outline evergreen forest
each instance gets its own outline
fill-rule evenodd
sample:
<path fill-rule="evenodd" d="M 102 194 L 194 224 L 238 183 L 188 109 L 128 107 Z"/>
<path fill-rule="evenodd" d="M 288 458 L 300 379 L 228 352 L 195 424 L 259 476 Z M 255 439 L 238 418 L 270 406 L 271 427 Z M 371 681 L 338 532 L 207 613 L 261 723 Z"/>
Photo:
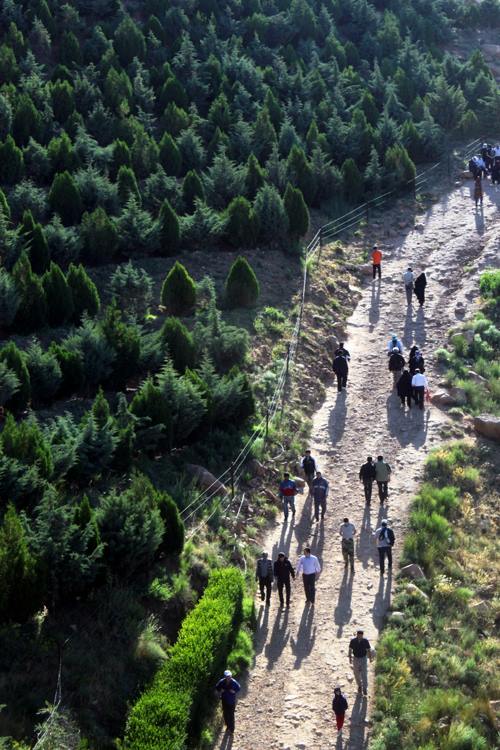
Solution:
<path fill-rule="evenodd" d="M 227 468 L 261 418 L 277 376 L 270 362 L 266 377 L 252 359 L 255 311 L 265 282 L 265 258 L 277 256 L 288 278 L 287 307 L 296 289 L 302 244 L 323 217 L 331 218 L 388 189 L 408 190 L 419 166 L 443 157 L 453 143 L 492 133 L 500 120 L 500 91 L 479 50 L 460 60 L 447 51 L 453 39 L 473 28 L 499 28 L 499 0 L 471 4 L 462 0 L 113 0 L 0 0 L 0 737 L 1 750 L 25 750 L 40 736 L 39 750 L 64 747 L 110 750 L 124 734 L 130 708 L 156 673 L 197 599 L 210 609 L 210 574 L 230 561 L 215 516 L 204 542 L 188 539 L 182 513 L 198 496 L 188 464 L 202 465 L 216 475 Z M 56 740 L 43 746 L 44 708 L 52 702 L 61 663 L 65 710 Z M 234 621 L 222 622 L 229 629 L 243 621 L 241 582 L 227 573 Z M 223 274 L 198 273 L 198 259 L 224 267 Z M 214 641 L 214 653 L 231 647 L 230 637 Z M 264 260 L 255 268 L 245 257 L 258 250 Z M 155 747 L 134 736 L 129 748 Z M 211 676 L 213 664 L 197 670 L 201 680 Z M 282 325 L 282 311 L 265 308 Z M 143 724 L 135 708 L 133 732 Z"/>

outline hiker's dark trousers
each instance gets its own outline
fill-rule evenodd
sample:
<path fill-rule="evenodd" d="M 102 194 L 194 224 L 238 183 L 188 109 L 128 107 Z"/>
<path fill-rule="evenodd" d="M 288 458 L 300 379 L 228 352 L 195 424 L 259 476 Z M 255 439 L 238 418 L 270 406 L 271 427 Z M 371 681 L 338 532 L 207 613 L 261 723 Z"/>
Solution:
<path fill-rule="evenodd" d="M 268 604 L 270 603 L 272 584 L 272 580 L 269 578 L 259 578 L 259 586 L 261 599 L 263 602 L 265 598 Z"/>
<path fill-rule="evenodd" d="M 366 479 L 368 480 L 363 480 L 364 489 L 365 501 L 370 504 L 372 493 L 373 479 Z"/>
<path fill-rule="evenodd" d="M 425 387 L 423 386 L 417 386 L 419 387 L 414 387 L 414 399 L 415 401 L 418 405 L 420 409 L 424 409 L 424 403 Z"/>
<path fill-rule="evenodd" d="M 381 278 L 381 265 L 379 264 L 372 264 L 373 272 L 373 279 L 375 279 L 377 274 L 378 274 L 378 277 Z"/>
<path fill-rule="evenodd" d="M 381 503 L 382 503 L 387 499 L 388 495 L 388 485 L 387 481 L 383 482 L 384 481 L 377 481 L 379 498 Z"/>
<path fill-rule="evenodd" d="M 342 388 L 345 388 L 347 384 L 347 380 L 348 376 L 347 374 L 343 375 L 336 374 L 337 382 L 337 388 L 338 392 L 341 392 Z"/>
<path fill-rule="evenodd" d="M 222 701 L 222 708 L 224 720 L 225 725 L 230 732 L 234 732 L 235 726 L 235 705 L 229 705 Z"/>
<path fill-rule="evenodd" d="M 312 603 L 316 602 L 315 601 L 315 584 L 316 576 L 315 572 L 310 574 L 303 574 L 303 582 L 306 600 Z"/>
<path fill-rule="evenodd" d="M 282 606 L 284 603 L 283 590 L 285 590 L 286 598 L 286 605 L 289 606 L 290 602 L 290 597 L 291 589 L 290 580 L 282 580 L 278 579 L 277 582 L 278 592 L 280 603 Z"/>
<path fill-rule="evenodd" d="M 380 572 L 384 574 L 385 564 L 385 557 L 387 557 L 388 567 L 390 570 L 392 567 L 392 548 L 389 546 L 385 547 L 379 547 L 378 550 L 379 556 Z"/>

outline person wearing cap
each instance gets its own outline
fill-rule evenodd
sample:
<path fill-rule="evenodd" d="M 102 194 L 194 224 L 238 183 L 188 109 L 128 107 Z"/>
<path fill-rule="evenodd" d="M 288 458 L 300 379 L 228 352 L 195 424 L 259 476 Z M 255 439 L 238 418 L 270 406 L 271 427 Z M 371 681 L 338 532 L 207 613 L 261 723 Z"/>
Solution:
<path fill-rule="evenodd" d="M 426 390 L 428 390 L 428 381 L 425 375 L 417 368 L 412 378 L 412 388 L 413 390 L 415 403 L 417 404 L 422 411 L 424 407 L 424 398 Z"/>
<path fill-rule="evenodd" d="M 379 279 L 381 279 L 381 268 L 382 254 L 378 247 L 378 245 L 374 245 L 372 251 L 372 263 L 373 279 L 375 279 L 377 274 Z"/>
<path fill-rule="evenodd" d="M 358 687 L 358 694 L 363 693 L 363 696 L 367 697 L 368 678 L 367 659 L 372 660 L 372 656 L 371 647 L 369 641 L 365 638 L 362 630 L 358 630 L 355 638 L 350 640 L 348 653 L 349 657 L 349 661 L 352 666 L 355 680 Z"/>
<path fill-rule="evenodd" d="M 387 354 L 390 358 L 394 350 L 394 347 L 398 349 L 401 355 L 405 354 L 404 353 L 404 349 L 402 341 L 398 338 L 396 334 L 393 333 L 388 343 L 387 348 Z"/>
<path fill-rule="evenodd" d="M 395 536 L 393 530 L 388 526 L 388 521 L 385 519 L 381 521 L 381 525 L 374 533 L 377 545 L 379 557 L 380 575 L 384 575 L 385 559 L 387 556 L 388 570 L 392 570 L 392 548 L 395 542 Z"/>
<path fill-rule="evenodd" d="M 393 386 L 396 387 L 398 381 L 404 368 L 406 363 L 404 358 L 400 352 L 397 346 L 393 348 L 392 353 L 389 358 L 388 367 L 389 371 L 393 373 Z"/>
<path fill-rule="evenodd" d="M 311 493 L 313 498 L 314 506 L 314 516 L 316 521 L 319 522 L 319 515 L 321 509 L 321 517 L 323 520 L 326 510 L 326 506 L 329 489 L 329 482 L 322 476 L 321 472 L 317 471 L 316 476 L 312 483 Z"/>
<path fill-rule="evenodd" d="M 348 707 L 348 704 L 346 699 L 342 692 L 340 687 L 334 687 L 334 695 L 332 703 L 332 709 L 335 714 L 337 727 L 337 731 L 341 731 L 344 723 L 345 718 L 345 714 Z"/>
<path fill-rule="evenodd" d="M 274 574 L 277 584 L 280 603 L 282 608 L 284 605 L 283 589 L 285 590 L 286 596 L 286 607 L 290 608 L 290 601 L 291 587 L 290 578 L 295 579 L 295 571 L 289 560 L 286 556 L 284 552 L 280 551 L 277 559 L 274 563 Z"/>
<path fill-rule="evenodd" d="M 376 472 L 372 457 L 368 455 L 366 463 L 361 466 L 359 473 L 359 479 L 363 482 L 364 488 L 365 502 L 369 505 L 371 501 L 373 481 L 376 479 Z"/>
<path fill-rule="evenodd" d="M 297 575 L 302 574 L 304 589 L 307 602 L 314 606 L 315 600 L 315 585 L 317 576 L 321 573 L 321 567 L 318 558 L 314 555 L 312 555 L 309 547 L 304 547 L 304 553 L 299 559 L 297 567 Z"/>
<path fill-rule="evenodd" d="M 351 570 L 354 574 L 354 537 L 356 533 L 356 529 L 346 516 L 339 529 L 339 533 L 341 537 L 341 543 L 345 569 L 347 569 L 349 562 Z"/>
<path fill-rule="evenodd" d="M 382 455 L 379 455 L 374 465 L 375 469 L 375 477 L 378 487 L 378 492 L 381 506 L 388 497 L 388 485 L 391 475 L 391 468 L 389 464 L 385 462 Z"/>
<path fill-rule="evenodd" d="M 340 351 L 337 349 L 334 355 L 332 366 L 333 371 L 337 379 L 337 388 L 338 392 L 342 392 L 342 388 L 346 388 L 347 384 L 348 375 L 349 369 L 348 358 L 345 356 L 336 352 Z"/>
<path fill-rule="evenodd" d="M 261 557 L 257 560 L 255 578 L 259 585 L 261 600 L 266 599 L 266 606 L 270 606 L 271 593 L 273 580 L 273 566 L 267 552 L 262 552 Z"/>
<path fill-rule="evenodd" d="M 279 484 L 279 494 L 282 504 L 285 522 L 288 518 L 289 508 L 291 508 L 293 517 L 296 512 L 294 498 L 298 491 L 294 480 L 290 479 L 289 473 L 285 472 L 283 481 Z"/>
<path fill-rule="evenodd" d="M 311 455 L 311 450 L 307 449 L 304 456 L 301 461 L 301 467 L 304 473 L 307 484 L 310 491 L 314 476 L 317 468 L 315 459 Z"/>
<path fill-rule="evenodd" d="M 235 730 L 235 720 L 236 694 L 240 691 L 241 687 L 239 683 L 234 679 L 230 670 L 226 669 L 222 678 L 216 683 L 216 690 L 220 696 L 225 726 L 228 732 L 233 734 Z"/>
<path fill-rule="evenodd" d="M 413 287 L 414 281 L 414 276 L 412 268 L 408 267 L 406 272 L 403 275 L 403 279 L 405 287 L 406 296 L 408 305 L 412 304 Z"/>

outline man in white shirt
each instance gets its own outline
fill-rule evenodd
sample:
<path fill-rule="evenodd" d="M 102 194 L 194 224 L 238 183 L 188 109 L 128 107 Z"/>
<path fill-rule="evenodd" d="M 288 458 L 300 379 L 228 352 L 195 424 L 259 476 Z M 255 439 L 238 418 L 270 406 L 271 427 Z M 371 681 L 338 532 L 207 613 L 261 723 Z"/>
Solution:
<path fill-rule="evenodd" d="M 407 305 L 412 305 L 413 287 L 414 279 L 414 275 L 411 267 L 408 267 L 407 271 L 403 275 L 403 280 L 405 285 L 405 289 L 407 301 Z"/>
<path fill-rule="evenodd" d="M 350 560 L 350 568 L 352 573 L 354 573 L 354 536 L 356 533 L 356 529 L 354 525 L 350 523 L 348 518 L 346 517 L 340 527 L 339 531 L 342 541 L 341 543 L 343 556 L 345 565 L 344 566 L 346 570 Z"/>
<path fill-rule="evenodd" d="M 412 386 L 414 393 L 414 401 L 418 404 L 419 408 L 423 410 L 424 406 L 424 399 L 425 391 L 428 390 L 428 382 L 426 376 L 421 373 L 419 369 L 416 369 L 412 379 Z"/>
<path fill-rule="evenodd" d="M 310 547 L 304 548 L 304 553 L 299 559 L 297 566 L 297 575 L 302 574 L 304 589 L 307 602 L 312 606 L 314 606 L 315 600 L 315 586 L 316 578 L 321 571 L 321 568 L 317 557 L 311 554 Z"/>

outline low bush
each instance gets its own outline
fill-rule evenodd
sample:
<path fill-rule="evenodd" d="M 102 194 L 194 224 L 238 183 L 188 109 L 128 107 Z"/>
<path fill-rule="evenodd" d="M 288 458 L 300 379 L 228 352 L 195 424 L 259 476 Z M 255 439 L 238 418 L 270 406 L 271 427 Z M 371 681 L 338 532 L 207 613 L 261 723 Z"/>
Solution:
<path fill-rule="evenodd" d="M 225 299 L 228 307 L 252 307 L 256 304 L 260 291 L 260 286 L 254 271 L 248 262 L 244 257 L 239 256 L 232 265 L 227 276 L 225 284 Z"/>
<path fill-rule="evenodd" d="M 165 306 L 167 312 L 173 315 L 186 315 L 192 312 L 196 301 L 196 285 L 184 266 L 180 262 L 176 261 L 164 280 L 161 291 L 161 304 Z"/>
<path fill-rule="evenodd" d="M 152 278 L 148 275 L 144 269 L 136 267 L 130 261 L 126 264 L 119 265 L 112 274 L 110 282 L 110 290 L 113 297 L 116 301 L 118 307 L 128 315 L 136 317 L 140 319 L 144 317 L 152 301 L 152 291 L 153 283 Z"/>
<path fill-rule="evenodd" d="M 192 612 L 184 620 L 176 643 L 171 649 L 168 660 L 157 675 L 151 687 L 144 693 L 133 707 L 128 720 L 124 742 L 124 750 L 156 750 L 160 747 L 170 750 L 183 750 L 189 735 L 197 733 L 208 697 L 212 692 L 216 679 L 224 668 L 235 637 L 238 625 L 242 618 L 242 607 L 244 583 L 241 573 L 233 568 L 213 572 L 203 597 Z"/>

